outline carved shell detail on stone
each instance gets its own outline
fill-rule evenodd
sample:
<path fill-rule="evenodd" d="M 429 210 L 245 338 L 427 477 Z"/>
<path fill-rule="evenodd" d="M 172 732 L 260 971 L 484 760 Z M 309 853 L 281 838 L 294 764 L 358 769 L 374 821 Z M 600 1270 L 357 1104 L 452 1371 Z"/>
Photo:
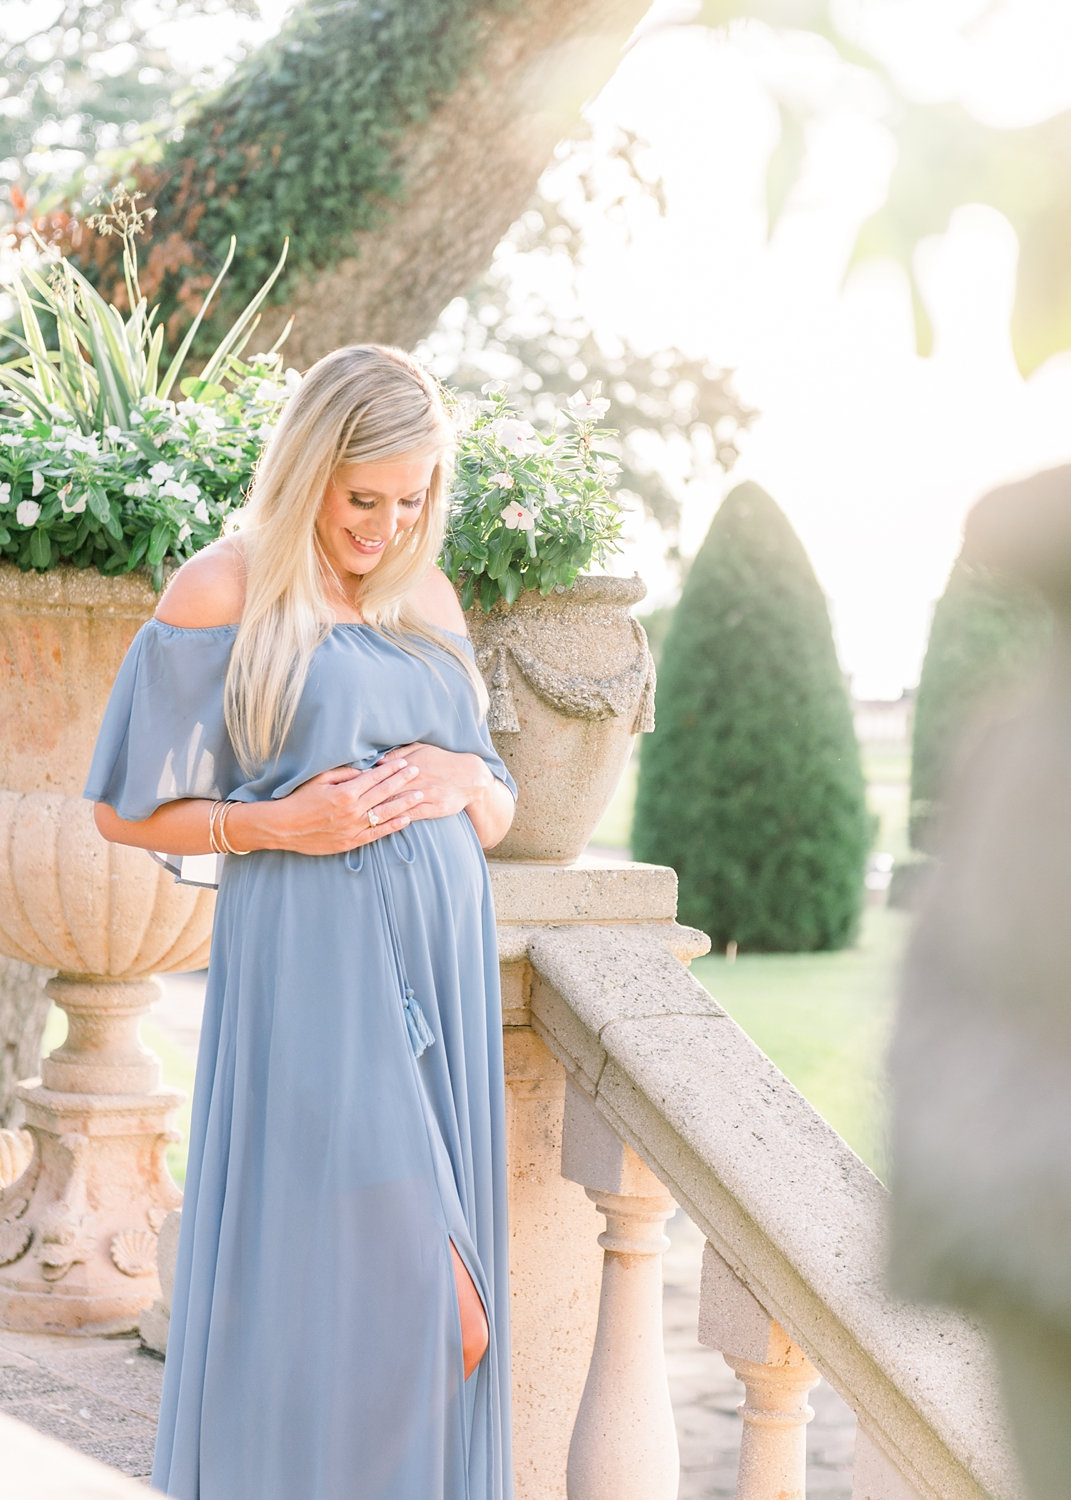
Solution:
<path fill-rule="evenodd" d="M 38 1256 L 42 1278 L 52 1281 L 63 1279 L 73 1265 L 89 1260 L 96 1245 L 95 1215 L 79 1212 L 76 1205 L 62 1199 L 50 1205 L 40 1216 L 38 1222 L 39 1239 Z"/>
<path fill-rule="evenodd" d="M 28 1248 L 33 1236 L 32 1224 L 20 1220 L 28 1205 L 30 1199 L 20 1198 L 9 1205 L 7 1216 L 0 1223 L 0 1265 L 6 1265 L 20 1258 Z"/>
<path fill-rule="evenodd" d="M 33 1154 L 33 1138 L 27 1130 L 0 1129 L 0 1187 L 6 1187 L 14 1183 L 23 1173 L 30 1164 Z"/>
<path fill-rule="evenodd" d="M 150 1206 L 145 1213 L 150 1227 L 154 1233 L 158 1233 L 170 1210 L 166 1207 Z"/>
<path fill-rule="evenodd" d="M 118 1270 L 128 1276 L 137 1276 L 155 1272 L 157 1263 L 157 1235 L 150 1230 L 131 1228 L 118 1231 L 112 1238 L 110 1246 L 111 1257 Z"/>
<path fill-rule="evenodd" d="M 480 654 L 480 667 L 489 683 L 488 729 L 502 733 L 519 733 L 520 727 L 506 663 L 507 653 L 512 658 L 525 682 L 548 704 L 569 717 L 591 720 L 620 716 L 634 710 L 632 733 L 648 732 L 654 728 L 653 710 L 655 677 L 654 666 L 642 627 L 633 617 L 629 617 L 638 653 L 631 664 L 613 677 L 597 679 L 566 672 L 534 657 L 515 640 Z"/>

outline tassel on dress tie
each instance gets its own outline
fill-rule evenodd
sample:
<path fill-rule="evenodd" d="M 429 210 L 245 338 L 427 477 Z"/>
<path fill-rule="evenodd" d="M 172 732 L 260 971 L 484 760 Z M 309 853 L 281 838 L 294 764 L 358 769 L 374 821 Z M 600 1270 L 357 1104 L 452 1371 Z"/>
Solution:
<path fill-rule="evenodd" d="M 381 863 L 384 856 L 383 844 L 390 843 L 398 859 L 405 864 L 411 864 L 416 853 L 409 840 L 400 831 L 384 839 L 349 850 L 345 856 L 345 864 L 352 873 L 361 874 L 365 865 L 365 850 L 369 850 L 369 860 L 384 910 L 402 998 L 408 1040 L 414 1056 L 418 1057 L 437 1039 L 406 977 L 396 911 L 389 879 Z"/>

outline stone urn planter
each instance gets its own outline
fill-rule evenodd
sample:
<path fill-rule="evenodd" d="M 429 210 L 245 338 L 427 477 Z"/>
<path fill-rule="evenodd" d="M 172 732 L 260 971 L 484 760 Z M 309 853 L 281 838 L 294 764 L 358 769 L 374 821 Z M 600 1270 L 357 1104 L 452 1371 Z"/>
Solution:
<path fill-rule="evenodd" d="M 513 827 L 494 851 L 494 858 L 566 864 L 578 858 L 614 793 L 636 734 L 653 729 L 655 672 L 643 628 L 628 610 L 647 593 L 642 579 L 582 574 L 570 589 L 560 588 L 543 597 L 535 590 L 524 590 L 512 607 L 499 600 L 487 614 L 475 607 L 465 615 L 475 652 L 490 695 L 488 725 L 495 745 L 518 785 L 518 802 Z"/>
<path fill-rule="evenodd" d="M 32 1153 L 23 1174 L 0 1193 L 0 1326 L 33 1331 L 116 1331 L 136 1328 L 141 1311 L 157 1297 L 156 1238 L 161 1222 L 182 1197 L 163 1161 L 181 1095 L 161 1088 L 159 1063 L 138 1041 L 139 1019 L 159 993 L 154 972 L 196 969 L 207 961 L 215 893 L 181 885 L 142 850 L 106 843 L 94 827 L 91 804 L 81 798 L 96 734 L 116 671 L 138 627 L 153 611 L 157 597 L 143 575 L 108 576 L 67 567 L 29 575 L 2 563 L 0 576 L 0 953 L 59 971 L 46 990 L 69 1016 L 68 1038 L 42 1064 L 42 1078 L 19 1086 Z"/>

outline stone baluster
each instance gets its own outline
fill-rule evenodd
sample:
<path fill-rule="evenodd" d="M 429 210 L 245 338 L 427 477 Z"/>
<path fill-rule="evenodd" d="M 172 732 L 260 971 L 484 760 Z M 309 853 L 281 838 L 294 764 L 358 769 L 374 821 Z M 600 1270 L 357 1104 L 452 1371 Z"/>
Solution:
<path fill-rule="evenodd" d="M 821 1376 L 805 1355 L 748 1290 L 708 1242 L 704 1250 L 700 1292 L 699 1341 L 719 1350 L 745 1386 L 746 1398 L 740 1409 L 743 1421 L 736 1500 L 804 1500 L 806 1492 L 806 1425 L 814 1415 L 805 1397 Z"/>
<path fill-rule="evenodd" d="M 619 1140 L 587 1097 L 570 1082 L 566 1091 L 562 1157 L 562 1176 L 581 1184 L 606 1219 L 607 1229 L 597 1237 L 604 1250 L 599 1313 L 594 1348 L 569 1450 L 567 1466 L 567 1500 L 676 1500 L 679 1481 L 679 1455 L 665 1367 L 662 1325 L 662 1256 L 669 1243 L 662 1228 L 676 1206 L 660 1181 L 628 1146 Z"/>

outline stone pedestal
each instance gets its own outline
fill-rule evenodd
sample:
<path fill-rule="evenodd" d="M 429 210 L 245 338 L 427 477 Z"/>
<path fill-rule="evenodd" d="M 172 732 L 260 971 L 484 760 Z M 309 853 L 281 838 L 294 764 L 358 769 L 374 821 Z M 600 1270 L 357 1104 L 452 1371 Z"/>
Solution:
<path fill-rule="evenodd" d="M 68 1041 L 42 1063 L 42 1083 L 18 1086 L 35 1150 L 28 1168 L 0 1200 L 0 1324 L 16 1330 L 116 1332 L 132 1328 L 156 1286 L 156 1237 L 164 1217 L 182 1198 L 165 1165 L 166 1146 L 178 1136 L 170 1123 L 183 1095 L 160 1087 L 159 1064 L 137 1041 L 138 1020 L 160 992 L 156 981 L 96 984 L 59 978 L 49 981 L 47 992 L 70 1016 Z"/>
<path fill-rule="evenodd" d="M 673 922 L 677 882 L 671 869 L 582 856 L 571 865 L 557 867 L 513 860 L 495 861 L 493 850 L 489 861 L 496 911 L 502 979 L 509 1171 L 513 1423 L 516 1500 L 565 1500 L 567 1455 L 593 1353 L 598 1322 L 604 1255 L 599 1239 L 602 1217 L 581 1183 L 562 1175 L 562 1145 L 567 1073 L 532 1028 L 529 1001 L 532 971 L 528 958 L 528 942 L 546 927 L 574 923 Z"/>
<path fill-rule="evenodd" d="M 104 842 L 94 824 L 91 805 L 80 796 L 108 694 L 131 638 L 153 609 L 156 596 L 144 575 L 109 578 L 68 568 L 37 576 L 0 564 L 0 919 L 0 953 L 59 972 L 46 991 L 68 1013 L 68 1039 L 43 1063 L 41 1082 L 25 1082 L 17 1089 L 34 1153 L 24 1171 L 0 1192 L 0 1325 L 41 1332 L 110 1332 L 132 1329 L 157 1294 L 156 1238 L 161 1222 L 182 1197 L 163 1163 L 180 1094 L 160 1088 L 159 1064 L 138 1040 L 138 1021 L 158 994 L 153 972 L 199 968 L 208 954 L 214 893 L 180 885 L 143 850 Z M 4 1138 L 3 1164 L 16 1161 L 25 1137 Z"/>

